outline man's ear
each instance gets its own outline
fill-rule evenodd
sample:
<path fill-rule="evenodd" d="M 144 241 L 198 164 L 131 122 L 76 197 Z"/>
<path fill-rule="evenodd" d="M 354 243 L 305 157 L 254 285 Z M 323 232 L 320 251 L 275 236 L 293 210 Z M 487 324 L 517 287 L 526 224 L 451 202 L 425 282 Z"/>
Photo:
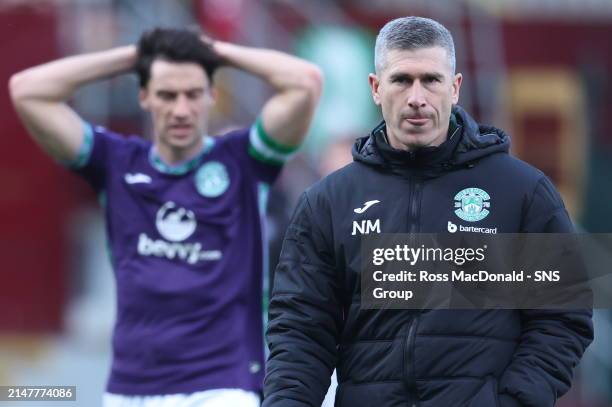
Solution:
<path fill-rule="evenodd" d="M 372 96 L 375 104 L 379 106 L 381 103 L 380 104 L 379 85 L 380 83 L 378 78 L 376 74 L 370 73 L 368 77 L 369 84 L 371 89 Z"/>
<path fill-rule="evenodd" d="M 457 104 L 459 99 L 460 89 L 462 82 L 462 75 L 461 73 L 457 73 L 454 78 L 453 84 L 452 87 L 452 101 L 453 105 Z"/>
<path fill-rule="evenodd" d="M 140 88 L 139 93 L 139 103 L 142 109 L 146 111 L 150 110 L 149 109 L 149 94 L 148 89 L 144 88 Z"/>

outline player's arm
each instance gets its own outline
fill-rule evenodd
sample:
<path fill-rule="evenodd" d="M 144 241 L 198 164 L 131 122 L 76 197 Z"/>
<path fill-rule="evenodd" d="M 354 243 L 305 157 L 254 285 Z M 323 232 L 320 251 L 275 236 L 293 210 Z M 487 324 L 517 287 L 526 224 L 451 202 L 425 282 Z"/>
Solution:
<path fill-rule="evenodd" d="M 9 87 L 11 98 L 17 112 L 28 131 L 37 143 L 50 155 L 58 161 L 70 162 L 76 159 L 83 140 L 84 134 L 82 121 L 75 111 L 67 105 L 67 101 L 74 93 L 76 89 L 85 84 L 132 70 L 136 60 L 136 46 L 125 46 L 101 52 L 68 57 L 30 68 L 15 74 L 10 78 Z"/>
<path fill-rule="evenodd" d="M 246 47 L 218 41 L 213 44 L 214 49 L 227 65 L 243 70 L 259 77 L 276 90 L 275 94 L 266 102 L 260 116 L 265 134 L 281 146 L 289 148 L 299 146 L 305 137 L 321 93 L 323 81 L 322 73 L 317 66 L 302 59 L 278 51 Z"/>

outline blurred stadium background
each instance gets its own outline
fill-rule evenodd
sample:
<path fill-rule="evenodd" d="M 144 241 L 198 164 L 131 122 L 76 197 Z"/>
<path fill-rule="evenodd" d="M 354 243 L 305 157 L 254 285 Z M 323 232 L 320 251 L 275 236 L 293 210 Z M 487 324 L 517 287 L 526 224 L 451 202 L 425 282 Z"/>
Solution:
<path fill-rule="evenodd" d="M 158 25 L 183 27 L 199 25 L 215 38 L 296 53 L 321 65 L 326 75 L 325 93 L 307 144 L 300 155 L 287 166 L 270 199 L 269 233 L 274 264 L 287 221 L 299 192 L 316 180 L 350 160 L 350 146 L 355 138 L 366 134 L 377 122 L 379 115 L 370 98 L 366 75 L 373 69 L 373 36 L 388 19 L 406 15 L 435 17 L 455 34 L 459 70 L 465 74 L 460 103 L 480 120 L 507 129 L 513 137 L 513 153 L 547 172 L 559 188 L 575 221 L 585 232 L 612 232 L 612 21 L 612 0 L 175 0 L 0 0 L 0 79 L 0 120 L 3 138 L 0 169 L 0 384 L 77 385 L 77 402 L 66 403 L 71 406 L 99 406 L 110 361 L 110 336 L 114 315 L 114 284 L 106 257 L 103 221 L 95 197 L 84 183 L 53 163 L 29 139 L 10 105 L 6 84 L 11 73 L 64 55 L 99 50 L 136 41 L 142 30 Z M 138 108 L 136 76 L 126 76 L 88 87 L 76 96 L 73 103 L 86 119 L 126 133 L 148 133 L 148 119 Z M 596 339 L 581 363 L 571 392 L 558 402 L 561 407 L 612 407 L 612 311 L 595 311 Z M 212 133 L 252 123 L 269 91 L 258 81 L 236 71 L 222 70 L 216 80 L 222 94 L 212 120 Z"/>

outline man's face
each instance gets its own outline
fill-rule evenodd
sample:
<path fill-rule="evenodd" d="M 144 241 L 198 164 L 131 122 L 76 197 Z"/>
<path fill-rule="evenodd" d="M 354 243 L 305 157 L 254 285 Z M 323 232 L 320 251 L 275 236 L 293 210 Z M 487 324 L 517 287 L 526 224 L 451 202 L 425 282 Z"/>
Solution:
<path fill-rule="evenodd" d="M 154 142 L 162 152 L 170 152 L 174 155 L 187 156 L 197 152 L 201 148 L 202 136 L 206 132 L 209 111 L 214 101 L 213 92 L 206 74 L 202 67 L 195 63 L 185 62 L 174 62 L 158 59 L 153 62 L 150 69 L 150 79 L 146 87 L 140 90 L 140 103 L 143 108 L 151 113 L 154 127 Z"/>
<path fill-rule="evenodd" d="M 427 146 L 438 146 L 446 140 L 452 105 L 458 102 L 460 85 L 462 80 L 461 74 L 453 75 L 452 68 L 446 50 L 441 47 L 433 47 L 410 50 L 391 50 L 387 52 L 386 65 L 378 75 L 370 74 L 369 80 L 374 102 L 381 107 L 386 124 L 389 141 L 392 147 L 408 151 Z"/>

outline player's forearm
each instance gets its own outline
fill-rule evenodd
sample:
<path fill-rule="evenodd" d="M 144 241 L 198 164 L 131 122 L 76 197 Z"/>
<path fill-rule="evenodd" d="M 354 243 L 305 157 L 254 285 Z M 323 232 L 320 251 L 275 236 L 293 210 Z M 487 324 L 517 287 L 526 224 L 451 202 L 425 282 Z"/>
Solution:
<path fill-rule="evenodd" d="M 135 46 L 125 46 L 105 51 L 68 57 L 27 69 L 12 76 L 10 82 L 10 89 L 12 98 L 16 103 L 30 101 L 63 102 L 70 98 L 76 89 L 82 85 L 126 72 L 133 68 L 136 60 L 137 51 Z"/>
<path fill-rule="evenodd" d="M 322 90 L 323 82 L 323 76 L 319 68 L 315 65 L 299 58 L 281 52 L 265 49 L 250 48 L 223 42 L 215 42 L 213 46 L 218 55 L 224 60 L 226 65 L 232 66 L 259 77 L 275 89 L 276 93 L 266 102 L 261 112 L 261 120 L 266 134 L 275 141 L 284 146 L 291 147 L 299 146 L 305 137 Z"/>
<path fill-rule="evenodd" d="M 322 83 L 320 70 L 317 66 L 304 60 L 282 52 L 267 49 L 251 48 L 218 41 L 213 44 L 215 50 L 227 65 L 243 70 L 259 77 L 280 92 L 291 90 L 296 90 L 314 93 L 317 97 Z"/>

